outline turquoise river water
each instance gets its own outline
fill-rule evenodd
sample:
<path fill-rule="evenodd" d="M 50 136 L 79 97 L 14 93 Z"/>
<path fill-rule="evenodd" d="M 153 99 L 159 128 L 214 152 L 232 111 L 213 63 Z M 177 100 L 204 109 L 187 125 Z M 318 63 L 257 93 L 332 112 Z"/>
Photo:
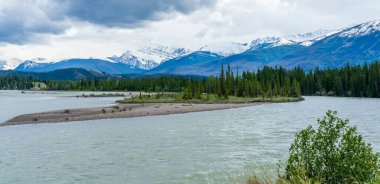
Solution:
<path fill-rule="evenodd" d="M 310 124 L 315 125 L 317 118 L 322 117 L 328 109 L 337 110 L 341 118 L 350 118 L 350 124 L 358 127 L 359 132 L 363 134 L 366 141 L 372 144 L 375 151 L 380 151 L 380 99 L 317 97 L 305 97 L 306 101 L 294 103 L 270 104 L 234 109 L 172 115 L 119 119 L 64 123 L 23 125 L 0 127 L 0 183 L 12 184 L 27 183 L 35 184 L 46 183 L 129 183 L 133 184 L 174 183 L 241 183 L 247 173 L 265 171 L 274 172 L 277 162 L 286 160 L 287 152 L 296 132 Z M 117 98 L 75 98 L 79 93 L 32 93 L 22 94 L 18 91 L 0 91 L 0 121 L 3 122 L 17 115 L 59 109 L 112 105 Z"/>

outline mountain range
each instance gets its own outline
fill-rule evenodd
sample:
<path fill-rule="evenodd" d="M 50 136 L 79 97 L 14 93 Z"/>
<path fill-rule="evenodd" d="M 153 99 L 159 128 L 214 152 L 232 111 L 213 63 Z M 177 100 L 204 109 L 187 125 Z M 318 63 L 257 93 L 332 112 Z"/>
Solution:
<path fill-rule="evenodd" d="M 243 71 L 254 71 L 265 66 L 280 66 L 289 69 L 300 67 L 306 70 L 331 68 L 338 68 L 348 64 L 353 65 L 360 65 L 380 59 L 380 20 L 376 20 L 340 30 L 321 30 L 311 33 L 293 35 L 282 37 L 273 37 L 261 38 L 254 40 L 249 43 L 235 43 L 233 42 L 207 45 L 196 50 L 192 50 L 185 48 L 174 48 L 157 45 L 144 48 L 132 51 L 127 51 L 119 56 L 114 55 L 106 58 L 70 59 L 54 62 L 45 61 L 45 59 L 39 58 L 22 62 L 16 59 L 11 62 L 0 60 L 0 70 L 5 70 L 14 69 L 15 71 L 34 72 L 46 72 L 68 68 L 82 68 L 91 71 L 110 74 L 138 74 L 142 75 L 163 74 L 190 75 L 201 75 L 205 76 L 218 74 L 220 69 L 221 64 L 225 65 L 229 64 L 234 70 Z M 21 63 L 16 67 L 17 63 Z"/>
<path fill-rule="evenodd" d="M 141 73 L 144 69 L 136 68 L 128 64 L 121 62 L 110 61 L 101 59 L 88 58 L 90 59 L 69 59 L 57 62 L 50 62 L 46 63 L 36 62 L 36 60 L 28 60 L 22 63 L 17 67 L 13 70 L 19 71 L 34 72 L 47 72 L 56 70 L 60 69 L 73 68 L 82 68 L 88 70 L 101 72 L 111 74 L 135 73 Z M 43 60 L 42 58 L 38 60 Z"/>

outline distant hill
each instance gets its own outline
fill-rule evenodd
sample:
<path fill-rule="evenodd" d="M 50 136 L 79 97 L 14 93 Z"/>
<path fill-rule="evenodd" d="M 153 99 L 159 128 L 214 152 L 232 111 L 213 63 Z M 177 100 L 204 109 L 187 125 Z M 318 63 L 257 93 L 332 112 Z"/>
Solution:
<path fill-rule="evenodd" d="M 120 78 L 120 76 L 114 75 L 110 75 L 101 73 L 94 71 L 88 71 L 84 69 L 76 68 L 69 68 L 67 69 L 61 69 L 53 71 L 47 72 L 32 72 L 14 71 L 10 70 L 4 71 L 0 71 L 0 76 L 13 75 L 26 77 L 30 76 L 36 79 L 45 80 L 69 80 L 90 79 L 115 79 Z"/>

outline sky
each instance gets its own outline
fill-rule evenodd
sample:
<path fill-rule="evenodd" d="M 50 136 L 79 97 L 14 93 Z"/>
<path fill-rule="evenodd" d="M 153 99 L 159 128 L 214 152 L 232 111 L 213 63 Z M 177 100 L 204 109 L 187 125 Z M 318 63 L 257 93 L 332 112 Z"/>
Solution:
<path fill-rule="evenodd" d="M 293 34 L 311 32 L 321 29 L 334 30 L 374 20 L 380 19 L 380 11 L 379 0 L 254 0 L 0 0 L 0 59 L 9 60 L 13 58 L 30 59 L 40 57 L 55 61 L 67 58 L 103 58 L 114 55 L 119 55 L 127 50 L 133 50 L 152 45 L 164 45 L 172 47 L 181 47 L 196 49 L 208 44 L 230 42 L 248 43 L 257 38 L 268 36 L 283 36 Z"/>

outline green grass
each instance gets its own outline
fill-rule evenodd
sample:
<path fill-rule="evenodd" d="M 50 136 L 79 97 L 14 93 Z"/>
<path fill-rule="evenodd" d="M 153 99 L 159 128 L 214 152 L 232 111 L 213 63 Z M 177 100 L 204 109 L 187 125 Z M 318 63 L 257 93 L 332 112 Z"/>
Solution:
<path fill-rule="evenodd" d="M 188 99 L 186 100 L 182 98 L 183 94 L 179 93 L 177 94 L 169 94 L 151 95 L 147 95 L 135 96 L 131 98 L 126 98 L 123 100 L 117 102 L 122 103 L 242 103 L 265 102 L 279 103 L 284 102 L 295 102 L 305 100 L 301 97 L 274 97 L 270 98 L 254 97 L 248 97 L 242 98 L 244 97 L 228 96 L 230 97 L 226 99 L 224 98 L 220 98 L 216 95 L 211 94 L 207 95 L 208 94 L 203 94 L 200 99 Z"/>
<path fill-rule="evenodd" d="M 33 86 L 34 87 L 39 88 L 43 90 L 43 89 L 47 89 L 47 85 L 45 83 L 41 82 L 32 82 Z"/>

